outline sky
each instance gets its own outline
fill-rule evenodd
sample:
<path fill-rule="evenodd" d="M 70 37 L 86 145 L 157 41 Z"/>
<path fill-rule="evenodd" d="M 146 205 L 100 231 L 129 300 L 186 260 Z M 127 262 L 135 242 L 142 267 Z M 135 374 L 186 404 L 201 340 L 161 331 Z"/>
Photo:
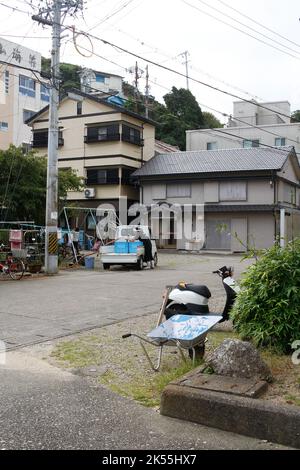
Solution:
<path fill-rule="evenodd" d="M 184 58 L 180 55 L 185 51 L 189 52 L 189 87 L 205 112 L 210 108 L 229 114 L 233 113 L 233 102 L 238 99 L 216 91 L 191 80 L 196 79 L 242 98 L 268 102 L 286 100 L 290 102 L 292 111 L 300 108 L 300 89 L 298 80 L 300 68 L 300 0 L 193 0 L 86 0 L 82 16 L 64 18 L 66 26 L 74 25 L 77 30 L 87 32 L 141 56 L 143 60 L 121 51 L 94 38 L 90 39 L 83 35 L 78 35 L 76 41 L 80 53 L 76 50 L 69 29 L 62 34 L 61 61 L 68 62 L 97 70 L 120 75 L 129 83 L 133 83 L 133 75 L 128 72 L 138 59 L 139 69 L 144 70 L 149 60 L 185 74 Z M 29 0 L 0 0 L 0 36 L 38 51 L 49 58 L 51 47 L 51 28 L 41 26 L 31 20 L 32 9 Z M 186 79 L 149 63 L 151 94 L 161 101 L 173 86 L 186 88 Z M 139 90 L 145 92 L 145 72 L 139 81 Z M 228 121 L 221 113 L 213 112 L 222 122 Z M 13 10 L 5 5 L 23 10 L 29 14 Z M 41 2 L 32 0 L 34 6 Z M 221 23 L 217 18 L 229 24 Z"/>

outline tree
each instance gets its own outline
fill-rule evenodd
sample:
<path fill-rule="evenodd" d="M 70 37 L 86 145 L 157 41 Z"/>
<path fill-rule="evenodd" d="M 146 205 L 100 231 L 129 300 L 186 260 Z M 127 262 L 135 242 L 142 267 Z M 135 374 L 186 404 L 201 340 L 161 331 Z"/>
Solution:
<path fill-rule="evenodd" d="M 291 116 L 291 122 L 300 122 L 300 110 L 297 110 L 293 112 Z"/>
<path fill-rule="evenodd" d="M 46 193 L 47 167 L 47 158 L 36 156 L 33 151 L 26 155 L 23 153 L 21 148 L 10 146 L 8 150 L 0 152 L 0 220 L 29 220 L 33 221 L 37 224 L 43 225 L 45 221 Z M 67 190 L 79 191 L 83 189 L 82 180 L 73 169 L 59 170 L 59 197 L 61 205 L 66 198 Z"/>
<path fill-rule="evenodd" d="M 177 145 L 181 150 L 185 150 L 186 144 L 186 130 L 194 129 L 198 129 L 204 126 L 204 118 L 200 107 L 192 93 L 188 90 L 182 88 L 180 89 L 173 87 L 171 92 L 164 96 L 165 105 L 154 101 L 153 110 L 153 118 L 158 124 L 156 131 L 157 138 L 166 142 L 172 145 Z"/>
<path fill-rule="evenodd" d="M 60 63 L 61 86 L 60 88 L 62 96 L 66 90 L 72 88 L 80 89 L 80 72 L 82 69 L 82 67 L 73 64 L 65 63 Z M 46 58 L 42 57 L 42 71 L 47 74 L 49 74 L 51 65 L 51 59 Z"/>
<path fill-rule="evenodd" d="M 204 128 L 223 128 L 224 126 L 212 113 L 208 112 L 203 112 L 204 124 Z"/>

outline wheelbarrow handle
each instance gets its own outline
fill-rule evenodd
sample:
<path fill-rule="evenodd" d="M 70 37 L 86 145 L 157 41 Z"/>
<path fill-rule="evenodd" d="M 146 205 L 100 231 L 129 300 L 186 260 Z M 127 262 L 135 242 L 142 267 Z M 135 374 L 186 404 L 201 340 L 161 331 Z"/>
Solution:
<path fill-rule="evenodd" d="M 129 333 L 121 336 L 123 337 L 121 338 L 125 339 L 131 337 L 132 335 L 133 334 Z"/>

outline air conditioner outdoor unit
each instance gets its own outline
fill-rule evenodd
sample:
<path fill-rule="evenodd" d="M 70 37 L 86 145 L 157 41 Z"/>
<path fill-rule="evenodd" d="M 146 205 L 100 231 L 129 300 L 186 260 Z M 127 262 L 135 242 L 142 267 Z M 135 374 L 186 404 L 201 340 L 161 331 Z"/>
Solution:
<path fill-rule="evenodd" d="M 95 188 L 86 188 L 84 191 L 85 198 L 95 198 Z"/>

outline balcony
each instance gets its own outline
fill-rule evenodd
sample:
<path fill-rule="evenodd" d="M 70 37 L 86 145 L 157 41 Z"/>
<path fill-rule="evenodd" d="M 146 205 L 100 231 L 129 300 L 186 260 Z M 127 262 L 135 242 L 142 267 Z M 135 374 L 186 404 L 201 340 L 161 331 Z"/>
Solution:
<path fill-rule="evenodd" d="M 88 144 L 91 143 L 109 142 L 116 141 L 120 141 L 120 133 L 113 133 L 115 134 L 101 135 L 88 135 L 84 136 L 84 143 Z"/>
<path fill-rule="evenodd" d="M 42 134 L 42 135 L 37 134 L 33 136 L 33 140 L 31 143 L 32 148 L 47 148 L 48 146 L 48 132 L 46 135 Z M 60 136 L 58 139 L 58 146 L 60 147 L 64 145 L 64 139 Z"/>

